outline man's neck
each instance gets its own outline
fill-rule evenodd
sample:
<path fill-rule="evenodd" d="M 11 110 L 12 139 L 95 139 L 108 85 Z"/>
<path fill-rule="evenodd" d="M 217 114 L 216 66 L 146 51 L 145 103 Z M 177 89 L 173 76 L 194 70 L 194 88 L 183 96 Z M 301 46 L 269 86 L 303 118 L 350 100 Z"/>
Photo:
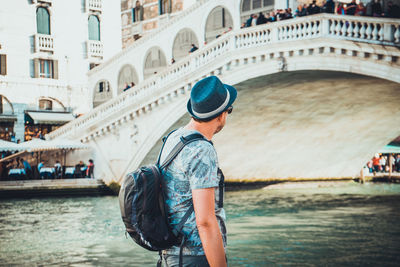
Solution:
<path fill-rule="evenodd" d="M 197 122 L 192 119 L 191 120 L 184 128 L 188 130 L 195 130 L 201 133 L 207 140 L 211 141 L 212 138 L 215 132 L 215 130 L 213 126 L 211 124 L 207 123 L 201 123 Z"/>

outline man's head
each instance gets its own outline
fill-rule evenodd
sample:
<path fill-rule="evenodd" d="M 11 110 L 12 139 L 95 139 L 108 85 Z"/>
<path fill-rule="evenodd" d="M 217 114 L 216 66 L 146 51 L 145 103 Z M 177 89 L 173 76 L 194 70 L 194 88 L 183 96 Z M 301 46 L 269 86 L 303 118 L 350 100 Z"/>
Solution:
<path fill-rule="evenodd" d="M 211 76 L 201 80 L 194 85 L 191 92 L 191 96 L 187 104 L 188 111 L 196 122 L 201 124 L 206 123 L 215 127 L 215 133 L 219 132 L 224 126 L 226 121 L 226 117 L 228 113 L 232 112 L 232 105 L 237 96 L 237 90 L 233 87 L 223 83 L 215 76 Z"/>

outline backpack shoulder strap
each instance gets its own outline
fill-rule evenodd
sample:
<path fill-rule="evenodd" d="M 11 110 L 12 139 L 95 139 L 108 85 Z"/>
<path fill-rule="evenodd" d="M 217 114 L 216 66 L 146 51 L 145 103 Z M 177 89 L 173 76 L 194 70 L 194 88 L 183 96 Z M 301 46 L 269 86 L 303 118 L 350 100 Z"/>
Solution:
<path fill-rule="evenodd" d="M 167 156 L 164 162 L 161 166 L 160 165 L 160 160 L 164 145 L 165 145 L 166 141 L 166 138 L 165 140 L 162 148 L 160 152 L 159 158 L 157 164 L 161 168 L 159 169 L 163 169 L 167 167 L 175 158 L 184 147 L 188 144 L 195 141 L 199 140 L 203 140 L 209 142 L 211 142 L 204 138 L 204 136 L 199 133 L 195 133 L 184 137 L 184 136 L 181 137 L 179 142 L 178 143 Z M 167 137 L 168 138 L 169 134 Z"/>

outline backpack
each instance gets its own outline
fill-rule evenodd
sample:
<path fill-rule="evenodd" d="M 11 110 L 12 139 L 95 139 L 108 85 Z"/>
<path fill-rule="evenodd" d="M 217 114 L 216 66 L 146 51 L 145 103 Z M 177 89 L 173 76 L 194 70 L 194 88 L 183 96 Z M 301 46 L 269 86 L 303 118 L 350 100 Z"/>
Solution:
<path fill-rule="evenodd" d="M 168 136 L 163 138 L 163 144 L 156 164 L 142 167 L 127 175 L 124 179 L 119 192 L 119 201 L 122 219 L 126 227 L 126 231 L 137 244 L 150 251 L 159 251 L 160 255 L 160 259 L 157 266 L 161 266 L 161 250 L 167 249 L 173 246 L 177 246 L 181 245 L 181 251 L 183 243 L 180 232 L 187 220 L 194 210 L 193 205 L 188 209 L 180 222 L 174 230 L 169 227 L 163 192 L 163 181 L 162 170 L 166 168 L 186 145 L 197 140 L 204 140 L 208 142 L 201 134 L 195 133 L 185 137 L 181 137 L 179 142 L 167 156 L 164 163 L 160 166 L 160 159 L 166 140 L 172 132 Z"/>

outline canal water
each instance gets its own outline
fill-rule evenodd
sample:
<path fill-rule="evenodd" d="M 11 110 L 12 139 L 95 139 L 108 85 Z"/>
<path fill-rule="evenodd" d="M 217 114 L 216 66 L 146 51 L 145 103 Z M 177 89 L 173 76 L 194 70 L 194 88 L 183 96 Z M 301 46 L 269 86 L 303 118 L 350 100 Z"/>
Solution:
<path fill-rule="evenodd" d="M 337 183 L 304 183 L 273 186 L 258 190 L 227 192 L 225 204 L 228 220 L 228 256 L 230 266 L 397 266 L 400 260 L 400 184 L 366 184 L 362 185 L 352 182 L 339 182 Z M 82 197 L 78 198 L 52 198 L 21 200 L 0 200 L 0 266 L 14 265 L 35 266 L 154 266 L 157 259 L 157 253 L 147 252 L 125 237 L 116 197 Z"/>

